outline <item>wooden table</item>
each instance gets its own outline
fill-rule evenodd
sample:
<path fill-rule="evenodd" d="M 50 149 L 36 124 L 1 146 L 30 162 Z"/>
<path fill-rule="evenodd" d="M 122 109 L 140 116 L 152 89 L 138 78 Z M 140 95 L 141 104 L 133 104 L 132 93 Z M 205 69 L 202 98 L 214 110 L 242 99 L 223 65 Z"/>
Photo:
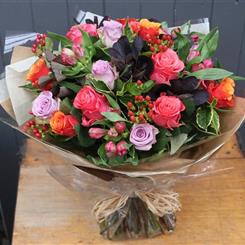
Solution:
<path fill-rule="evenodd" d="M 177 227 L 174 233 L 157 237 L 153 239 L 132 241 L 114 242 L 108 241 L 99 235 L 97 226 L 95 222 L 88 218 L 89 210 L 83 210 L 81 203 L 87 202 L 83 197 L 66 189 L 48 174 L 46 170 L 47 164 L 56 164 L 60 161 L 57 156 L 49 153 L 47 149 L 30 140 L 27 143 L 27 149 L 21 170 L 17 203 L 15 225 L 13 241 L 13 245 L 22 245 L 39 244 L 46 245 L 57 244 L 70 245 L 79 244 L 86 245 L 90 244 L 94 245 L 123 244 L 146 244 L 156 245 L 160 244 L 177 245 L 245 245 L 245 160 L 239 150 L 235 136 L 211 158 L 215 163 L 217 168 L 223 168 L 228 170 L 211 176 L 203 177 L 185 182 L 177 186 L 176 190 L 180 193 L 182 205 L 182 211 L 177 214 Z"/>

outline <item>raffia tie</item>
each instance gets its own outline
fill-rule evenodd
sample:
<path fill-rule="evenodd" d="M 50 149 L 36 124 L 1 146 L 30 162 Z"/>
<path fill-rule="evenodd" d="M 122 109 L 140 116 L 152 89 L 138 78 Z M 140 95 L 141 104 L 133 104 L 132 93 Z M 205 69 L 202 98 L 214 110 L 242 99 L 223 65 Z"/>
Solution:
<path fill-rule="evenodd" d="M 140 198 L 147 206 L 150 211 L 154 214 L 160 217 L 166 214 L 170 214 L 180 210 L 181 206 L 179 199 L 179 194 L 175 192 L 167 190 L 162 193 L 156 192 L 152 192 L 134 191 L 134 195 Z M 124 194 L 126 195 L 120 195 L 98 201 L 95 205 L 92 211 L 93 212 L 98 223 L 102 223 L 108 216 L 115 212 L 119 210 L 126 205 L 127 201 L 131 196 Z"/>

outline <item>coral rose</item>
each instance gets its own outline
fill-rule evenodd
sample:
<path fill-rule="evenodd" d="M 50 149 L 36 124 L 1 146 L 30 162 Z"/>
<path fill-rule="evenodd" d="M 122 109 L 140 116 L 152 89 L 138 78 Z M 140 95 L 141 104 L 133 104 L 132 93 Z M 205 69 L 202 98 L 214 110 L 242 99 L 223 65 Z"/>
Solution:
<path fill-rule="evenodd" d="M 178 127 L 181 125 L 179 121 L 181 117 L 181 111 L 185 111 L 185 107 L 184 105 L 180 99 L 174 96 L 168 96 L 162 95 L 154 102 L 154 106 L 152 111 L 151 112 L 151 117 L 154 122 L 159 126 L 166 128 L 172 129 L 173 128 Z"/>
<path fill-rule="evenodd" d="M 150 78 L 155 81 L 156 81 L 157 84 L 165 84 L 170 85 L 170 80 L 175 79 L 177 78 L 177 74 L 182 70 L 184 69 L 184 64 L 179 58 L 176 52 L 171 49 L 168 49 L 164 52 L 162 52 L 155 54 L 152 55 L 153 65 L 154 63 L 154 68 L 153 73 L 152 73 Z"/>
<path fill-rule="evenodd" d="M 217 100 L 217 104 L 216 107 L 219 108 L 230 108 L 234 106 L 234 91 L 235 83 L 233 79 L 229 78 L 224 78 L 220 83 L 210 82 L 207 89 L 209 93 L 210 97 L 210 100 L 208 101 L 212 102 L 215 98 Z"/>
<path fill-rule="evenodd" d="M 75 98 L 73 103 L 74 107 L 81 110 L 83 114 L 82 121 L 82 125 L 86 127 L 90 126 L 97 120 L 103 119 L 103 117 L 100 112 L 105 112 L 109 110 L 110 110 L 110 108 L 107 100 L 105 96 L 98 93 L 91 87 L 87 85 L 82 88 L 78 93 Z"/>
<path fill-rule="evenodd" d="M 53 132 L 60 135 L 67 136 L 71 137 L 76 135 L 75 129 L 74 128 L 78 123 L 77 119 L 74 116 L 70 115 L 66 115 L 62 112 L 60 111 L 56 111 L 50 120 L 50 124 L 52 131 Z"/>

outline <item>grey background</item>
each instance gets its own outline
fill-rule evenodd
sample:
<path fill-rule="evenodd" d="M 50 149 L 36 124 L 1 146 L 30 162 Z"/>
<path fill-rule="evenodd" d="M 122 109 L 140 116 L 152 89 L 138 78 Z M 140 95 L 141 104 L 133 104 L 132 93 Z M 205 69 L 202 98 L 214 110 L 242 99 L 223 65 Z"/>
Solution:
<path fill-rule="evenodd" d="M 76 15 L 79 9 L 113 17 L 154 17 L 161 21 L 165 20 L 172 26 L 191 19 L 195 19 L 203 17 L 208 17 L 211 23 L 211 27 L 219 26 L 220 30 L 220 44 L 216 54 L 226 69 L 234 72 L 238 75 L 245 76 L 245 0 L 0 0 L 0 73 L 4 70 L 4 66 L 9 63 L 9 56 L 3 55 L 3 51 L 5 35 L 6 31 L 33 32 L 45 32 L 48 30 L 64 34 L 73 23 L 73 19 Z M 0 144 L 0 201 L 5 214 L 8 237 L 11 239 L 13 224 L 19 168 L 19 158 L 17 154 L 19 148 L 22 144 L 23 137 L 4 124 L 0 123 L 0 133 L 1 137 Z M 241 96 L 245 96 L 245 81 L 237 84 L 236 93 Z M 245 136 L 245 126 L 238 135 Z M 0 107 L 0 115 L 4 114 Z M 244 138 L 241 142 L 245 146 L 245 142 Z"/>
<path fill-rule="evenodd" d="M 136 17 L 153 17 L 162 20 L 168 21 L 170 26 L 175 25 L 190 19 L 196 19 L 202 17 L 209 17 L 212 27 L 219 26 L 221 34 L 221 41 L 217 53 L 217 57 L 221 59 L 223 65 L 228 69 L 240 75 L 245 75 L 245 0 L 0 0 L 0 52 L 2 52 L 4 41 L 5 31 L 24 31 L 45 32 L 49 30 L 64 34 L 73 23 L 72 18 L 76 15 L 78 10 L 81 9 L 97 13 L 103 15 L 108 15 L 114 17 L 123 17 L 127 16 Z M 237 89 L 238 95 L 245 95 L 244 88 L 240 83 Z M 6 61 L 3 58 L 0 61 L 0 71 Z"/>

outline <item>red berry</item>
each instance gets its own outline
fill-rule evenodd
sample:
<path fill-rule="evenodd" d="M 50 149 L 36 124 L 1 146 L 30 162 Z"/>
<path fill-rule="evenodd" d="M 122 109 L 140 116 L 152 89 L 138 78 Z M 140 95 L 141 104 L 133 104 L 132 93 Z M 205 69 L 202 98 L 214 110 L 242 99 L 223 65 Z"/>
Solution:
<path fill-rule="evenodd" d="M 136 102 L 137 101 L 139 100 L 139 96 L 136 95 L 135 98 Z"/>
<path fill-rule="evenodd" d="M 139 118 L 141 121 L 144 120 L 144 114 L 140 114 L 139 117 Z"/>
<path fill-rule="evenodd" d="M 151 101 L 151 97 L 148 95 L 145 97 L 146 101 Z"/>
<path fill-rule="evenodd" d="M 135 116 L 131 115 L 133 116 L 130 116 L 130 120 L 133 122 L 135 122 L 136 121 Z"/>
<path fill-rule="evenodd" d="M 156 51 L 155 50 L 154 46 L 150 46 L 150 51 L 152 52 Z"/>
<path fill-rule="evenodd" d="M 33 131 L 34 135 L 35 134 L 39 132 L 37 128 L 34 128 Z"/>
<path fill-rule="evenodd" d="M 154 106 L 152 103 L 149 103 L 148 106 L 151 110 Z"/>
<path fill-rule="evenodd" d="M 128 115 L 131 116 L 135 115 L 134 114 L 132 111 L 128 111 Z"/>
<path fill-rule="evenodd" d="M 42 129 L 43 131 L 47 131 L 48 129 L 48 125 L 43 125 Z"/>
<path fill-rule="evenodd" d="M 27 123 L 26 121 L 26 126 L 29 127 L 31 126 L 29 120 Z"/>
<path fill-rule="evenodd" d="M 30 125 L 35 125 L 35 121 L 34 120 L 30 120 L 32 121 L 29 121 Z"/>
<path fill-rule="evenodd" d="M 161 45 L 160 51 L 161 50 L 163 52 L 167 50 L 168 47 L 165 45 Z"/>
<path fill-rule="evenodd" d="M 39 39 L 41 39 L 41 34 L 37 34 L 36 38 Z"/>
<path fill-rule="evenodd" d="M 35 53 L 36 53 L 36 48 L 32 48 L 32 52 Z"/>
<path fill-rule="evenodd" d="M 157 44 L 161 44 L 161 40 L 159 39 L 157 39 L 156 42 Z"/>
<path fill-rule="evenodd" d="M 127 102 L 127 104 L 128 108 L 132 108 L 133 105 L 132 102 L 128 101 L 130 102 Z"/>
<path fill-rule="evenodd" d="M 44 40 L 47 36 L 47 34 L 45 32 L 43 35 Z"/>
<path fill-rule="evenodd" d="M 38 132 L 36 134 L 35 132 L 35 136 L 38 138 L 41 138 L 41 134 Z"/>
<path fill-rule="evenodd" d="M 138 100 L 141 101 L 145 100 L 144 99 L 142 95 L 140 95 L 139 97 L 138 95 Z"/>
<path fill-rule="evenodd" d="M 37 45 L 34 43 L 32 46 L 32 48 L 37 48 Z"/>
<path fill-rule="evenodd" d="M 142 81 L 141 80 L 137 80 L 137 85 L 140 86 L 142 85 Z"/>

